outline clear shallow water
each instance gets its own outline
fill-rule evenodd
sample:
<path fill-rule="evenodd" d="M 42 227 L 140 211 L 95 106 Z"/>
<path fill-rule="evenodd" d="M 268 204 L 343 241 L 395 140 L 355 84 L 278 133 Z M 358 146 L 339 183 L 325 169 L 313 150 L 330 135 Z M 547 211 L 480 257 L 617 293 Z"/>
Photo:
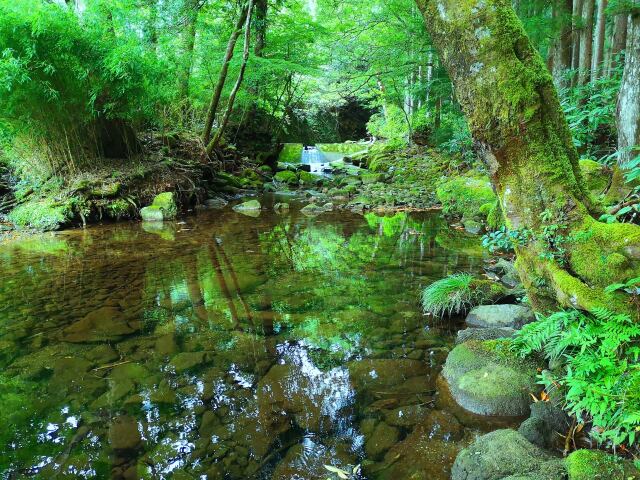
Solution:
<path fill-rule="evenodd" d="M 25 240 L 0 248 L 0 423 L 0 478 L 326 479 L 333 478 L 323 465 L 343 467 L 362 465 L 361 479 L 446 479 L 455 454 L 478 432 L 499 425 L 464 413 L 452 405 L 436 377 L 453 341 L 456 326 L 432 325 L 419 313 L 419 290 L 430 282 L 457 271 L 480 271 L 483 263 L 477 239 L 452 230 L 434 214 L 358 215 L 341 211 L 306 218 L 292 202 L 292 212 L 280 215 L 264 210 L 257 219 L 230 211 L 204 211 L 181 222 L 154 227 L 133 223 L 106 225 Z"/>

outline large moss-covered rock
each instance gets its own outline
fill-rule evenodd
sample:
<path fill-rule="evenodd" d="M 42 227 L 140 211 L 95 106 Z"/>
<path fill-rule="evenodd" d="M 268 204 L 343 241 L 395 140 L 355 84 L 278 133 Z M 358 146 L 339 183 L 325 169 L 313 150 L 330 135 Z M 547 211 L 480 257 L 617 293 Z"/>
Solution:
<path fill-rule="evenodd" d="M 542 448 L 551 448 L 555 446 L 562 437 L 569 430 L 570 424 L 569 416 L 560 408 L 555 406 L 552 402 L 538 402 L 531 405 L 531 416 L 526 421 L 522 423 L 518 430 L 523 436 L 536 445 Z"/>
<path fill-rule="evenodd" d="M 452 480 L 516 480 L 559 480 L 565 477 L 566 472 L 562 460 L 555 457 L 531 443 L 519 433 L 513 430 L 506 429 L 495 431 L 480 437 L 472 444 L 457 456 L 452 471 Z"/>
<path fill-rule="evenodd" d="M 287 184 L 288 185 L 297 185 L 299 180 L 296 173 L 288 170 L 277 172 L 274 178 L 278 182 Z"/>
<path fill-rule="evenodd" d="M 443 376 L 447 380 L 452 395 L 456 402 L 465 409 L 476 414 L 504 416 L 521 416 L 529 413 L 530 393 L 538 392 L 540 388 L 536 383 L 536 365 L 531 362 L 520 359 L 510 351 L 508 341 L 504 340 L 477 341 L 472 340 L 455 347 L 448 356 L 443 371 Z"/>
<path fill-rule="evenodd" d="M 482 206 L 487 205 L 490 207 L 496 202 L 496 198 L 488 178 L 482 178 L 462 176 L 453 178 L 444 182 L 437 188 L 436 193 L 438 200 L 443 204 L 443 212 L 447 215 L 461 217 L 466 219 L 481 218 L 486 218 L 488 212 L 488 208 Z"/>
<path fill-rule="evenodd" d="M 611 177 L 610 173 L 605 166 L 593 160 L 584 159 L 579 162 L 580 169 L 587 188 L 593 195 L 598 195 L 602 193 L 609 184 Z"/>
<path fill-rule="evenodd" d="M 140 212 L 141 216 L 144 221 L 159 221 L 175 219 L 178 211 L 173 192 L 166 192 L 160 194 L 155 197 L 153 202 L 150 206 L 142 208 Z"/>
<path fill-rule="evenodd" d="M 456 342 L 458 344 L 471 340 L 493 340 L 514 337 L 516 330 L 512 328 L 491 327 L 485 328 L 473 328 L 473 327 L 457 331 Z"/>
<path fill-rule="evenodd" d="M 324 178 L 322 176 L 308 172 L 304 171 L 299 171 L 299 178 L 302 183 L 306 185 L 317 185 L 323 183 Z"/>
<path fill-rule="evenodd" d="M 594 480 L 598 479 L 617 480 L 636 480 L 640 479 L 640 472 L 630 461 L 596 450 L 577 450 L 569 455 L 566 460 L 566 465 L 569 477 L 569 480 Z"/>
<path fill-rule="evenodd" d="M 9 213 L 8 218 L 18 229 L 32 229 L 40 231 L 45 231 L 56 230 L 65 224 L 69 222 L 73 215 L 71 205 L 71 201 L 58 201 L 49 198 L 30 200 L 16 207 Z"/>

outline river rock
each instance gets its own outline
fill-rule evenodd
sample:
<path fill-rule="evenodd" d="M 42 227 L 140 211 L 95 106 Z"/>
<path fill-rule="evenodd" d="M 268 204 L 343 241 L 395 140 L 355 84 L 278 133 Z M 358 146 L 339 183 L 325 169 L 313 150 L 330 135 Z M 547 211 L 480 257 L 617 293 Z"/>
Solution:
<path fill-rule="evenodd" d="M 486 305 L 473 308 L 466 318 L 466 323 L 472 327 L 484 328 L 493 327 L 506 327 L 518 329 L 527 324 L 535 321 L 535 316 L 533 312 L 530 308 L 519 305 Z"/>
<path fill-rule="evenodd" d="M 289 210 L 290 206 L 289 203 L 282 203 L 278 202 L 280 203 L 276 203 L 273 208 L 275 212 L 280 213 L 284 212 Z"/>
<path fill-rule="evenodd" d="M 368 393 L 373 391 L 395 386 L 402 384 L 407 380 L 416 377 L 422 377 L 428 374 L 429 370 L 426 364 L 420 361 L 407 359 L 364 359 L 362 360 L 349 362 L 347 365 L 351 382 L 358 393 Z"/>
<path fill-rule="evenodd" d="M 412 427 L 424 419 L 429 413 L 429 409 L 420 405 L 408 405 L 385 411 L 385 421 L 388 425 L 405 428 Z"/>
<path fill-rule="evenodd" d="M 116 451 L 128 451 L 137 449 L 141 444 L 142 439 L 135 418 L 127 415 L 123 415 L 115 418 L 109 428 L 108 436 L 111 447 Z"/>
<path fill-rule="evenodd" d="M 259 201 L 257 200 L 250 200 L 234 206 L 233 209 L 235 211 L 240 211 L 238 212 L 247 211 L 257 211 L 261 210 L 261 205 Z"/>
<path fill-rule="evenodd" d="M 542 448 L 551 448 L 561 436 L 566 434 L 570 427 L 570 417 L 560 408 L 555 406 L 550 402 L 537 402 L 530 405 L 531 413 L 530 418 L 523 422 L 518 430 L 527 439 L 534 444 Z"/>
<path fill-rule="evenodd" d="M 311 203 L 301 209 L 301 213 L 307 216 L 316 216 L 327 211 L 329 211 L 333 208 L 332 204 L 319 205 Z"/>
<path fill-rule="evenodd" d="M 225 199 L 218 197 L 213 197 L 215 198 L 210 198 L 205 201 L 205 203 L 206 207 L 214 209 L 220 209 L 225 207 L 228 203 Z"/>
<path fill-rule="evenodd" d="M 109 307 L 105 306 L 93 311 L 89 313 L 83 318 L 64 329 L 62 333 L 62 340 L 75 343 L 96 342 L 108 340 L 115 340 L 138 331 L 140 327 L 139 322 L 132 322 L 128 321 L 123 312 L 114 307 Z"/>
<path fill-rule="evenodd" d="M 486 341 L 472 340 L 456 346 L 448 355 L 443 371 L 443 377 L 447 380 L 452 396 L 460 406 L 473 413 L 484 415 L 505 416 L 522 416 L 529 412 L 530 394 L 538 392 L 541 388 L 536 383 L 536 365 L 531 362 L 520 359 L 511 353 L 506 343 L 498 340 Z"/>
<path fill-rule="evenodd" d="M 368 459 L 376 459 L 380 457 L 395 444 L 398 442 L 400 432 L 398 429 L 389 425 L 384 422 L 379 422 L 376 426 L 371 435 L 367 440 L 365 444 L 365 449 Z"/>
<path fill-rule="evenodd" d="M 173 192 L 166 192 L 160 194 L 155 197 L 151 205 L 140 210 L 140 213 L 143 220 L 152 222 L 175 219 L 178 211 Z"/>
<path fill-rule="evenodd" d="M 490 327 L 486 328 L 469 328 L 457 331 L 456 344 L 464 343 L 469 340 L 493 340 L 503 338 L 509 338 L 513 337 L 516 331 L 515 329 L 507 327 Z"/>
<path fill-rule="evenodd" d="M 171 363 L 177 373 L 181 373 L 188 370 L 201 365 L 204 363 L 205 359 L 206 352 L 182 352 L 177 354 L 172 358 Z"/>
<path fill-rule="evenodd" d="M 565 477 L 566 473 L 563 461 L 554 457 L 542 449 L 532 444 L 518 432 L 509 429 L 495 431 L 482 436 L 458 455 L 452 469 L 451 480 L 547 480 L 558 480 Z"/>
<path fill-rule="evenodd" d="M 357 462 L 348 445 L 339 443 L 335 445 L 324 445 L 315 442 L 311 439 L 305 439 L 304 443 L 297 444 L 290 448 L 284 458 L 277 464 L 271 480 L 291 480 L 295 479 L 314 480 L 323 480 L 336 477 L 325 468 L 325 464 L 351 472 L 349 465 L 353 465 Z"/>

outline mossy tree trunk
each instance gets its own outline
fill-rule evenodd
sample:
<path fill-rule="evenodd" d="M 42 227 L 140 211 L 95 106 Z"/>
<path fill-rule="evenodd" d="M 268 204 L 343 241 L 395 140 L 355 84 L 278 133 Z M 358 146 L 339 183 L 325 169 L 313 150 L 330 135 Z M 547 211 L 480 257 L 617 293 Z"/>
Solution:
<path fill-rule="evenodd" d="M 457 97 L 465 113 L 478 148 L 488 169 L 509 229 L 525 229 L 531 234 L 526 246 L 518 247 L 518 269 L 534 306 L 539 310 L 557 309 L 558 304 L 590 310 L 599 306 L 632 312 L 633 308 L 626 294 L 606 294 L 603 289 L 609 284 L 640 275 L 640 227 L 626 224 L 604 225 L 593 218 L 597 211 L 584 185 L 578 164 L 578 156 L 551 77 L 541 57 L 531 44 L 509 1 L 505 0 L 416 0 L 424 15 L 426 26 L 454 85 Z"/>

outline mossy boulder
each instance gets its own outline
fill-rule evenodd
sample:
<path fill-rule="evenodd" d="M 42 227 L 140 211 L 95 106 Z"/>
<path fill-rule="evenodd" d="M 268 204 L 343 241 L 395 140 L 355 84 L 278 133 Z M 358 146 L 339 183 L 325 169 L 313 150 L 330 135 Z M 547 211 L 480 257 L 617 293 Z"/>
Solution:
<path fill-rule="evenodd" d="M 278 182 L 286 184 L 292 186 L 298 184 L 299 180 L 297 175 L 295 172 L 286 170 L 275 173 L 274 179 Z"/>
<path fill-rule="evenodd" d="M 604 192 L 610 181 L 611 177 L 610 173 L 605 166 L 593 160 L 584 159 L 578 162 L 586 185 L 589 191 L 594 195 L 598 195 Z"/>
<path fill-rule="evenodd" d="M 640 471 L 636 468 L 632 462 L 597 450 L 577 450 L 569 455 L 566 460 L 566 464 L 569 480 L 594 480 L 598 479 L 617 480 L 636 480 L 640 479 Z"/>
<path fill-rule="evenodd" d="M 141 217 L 145 221 L 159 221 L 175 219 L 177 214 L 177 206 L 173 192 L 166 192 L 160 194 L 155 197 L 153 202 L 151 205 L 140 210 Z"/>
<path fill-rule="evenodd" d="M 234 206 L 232 210 L 243 213 L 248 212 L 260 212 L 262 206 L 258 200 L 250 200 L 245 202 L 244 202 Z"/>
<path fill-rule="evenodd" d="M 509 340 L 495 340 L 483 341 L 471 340 L 455 347 L 448 356 L 443 370 L 443 377 L 447 380 L 452 396 L 461 407 L 475 414 L 497 416 L 523 416 L 528 413 L 531 400 L 530 394 L 540 392 L 540 386 L 536 384 L 536 364 L 531 361 L 520 359 L 509 349 Z"/>
<path fill-rule="evenodd" d="M 499 327 L 506 327 L 519 329 L 526 324 L 533 322 L 535 320 L 535 316 L 532 310 L 526 306 L 505 304 L 503 305 L 484 305 L 476 307 L 470 311 L 465 321 L 469 326 L 478 328 Z"/>
<path fill-rule="evenodd" d="M 478 218 L 485 219 L 489 213 L 490 207 L 484 206 L 496 203 L 496 198 L 488 178 L 484 177 L 461 176 L 450 179 L 444 182 L 437 188 L 436 193 L 438 200 L 443 204 L 443 211 L 444 215 L 459 217 L 466 219 L 471 219 Z"/>
<path fill-rule="evenodd" d="M 117 182 L 113 182 L 96 186 L 91 189 L 89 193 L 90 197 L 108 198 L 115 197 L 121 190 L 121 183 Z"/>
<path fill-rule="evenodd" d="M 563 461 L 554 457 L 542 449 L 532 444 L 518 432 L 509 429 L 495 431 L 479 437 L 467 448 L 461 451 L 454 463 L 451 476 L 452 480 L 552 480 L 558 480 L 565 477 L 566 473 Z"/>
<path fill-rule="evenodd" d="M 322 176 L 318 175 L 309 172 L 303 171 L 299 171 L 299 179 L 303 184 L 308 185 L 318 185 L 323 183 L 324 179 Z"/>
<path fill-rule="evenodd" d="M 384 181 L 385 177 L 383 174 L 379 173 L 371 173 L 369 174 L 363 174 L 361 178 L 362 178 L 362 183 L 366 185 L 368 184 L 372 184 L 382 182 Z"/>
<path fill-rule="evenodd" d="M 43 199 L 34 199 L 20 205 L 15 208 L 9 213 L 8 218 L 18 229 L 31 229 L 41 231 L 47 231 L 56 230 L 70 221 L 73 216 L 72 208 L 70 200 L 62 201 L 58 201 L 48 198 Z"/>

